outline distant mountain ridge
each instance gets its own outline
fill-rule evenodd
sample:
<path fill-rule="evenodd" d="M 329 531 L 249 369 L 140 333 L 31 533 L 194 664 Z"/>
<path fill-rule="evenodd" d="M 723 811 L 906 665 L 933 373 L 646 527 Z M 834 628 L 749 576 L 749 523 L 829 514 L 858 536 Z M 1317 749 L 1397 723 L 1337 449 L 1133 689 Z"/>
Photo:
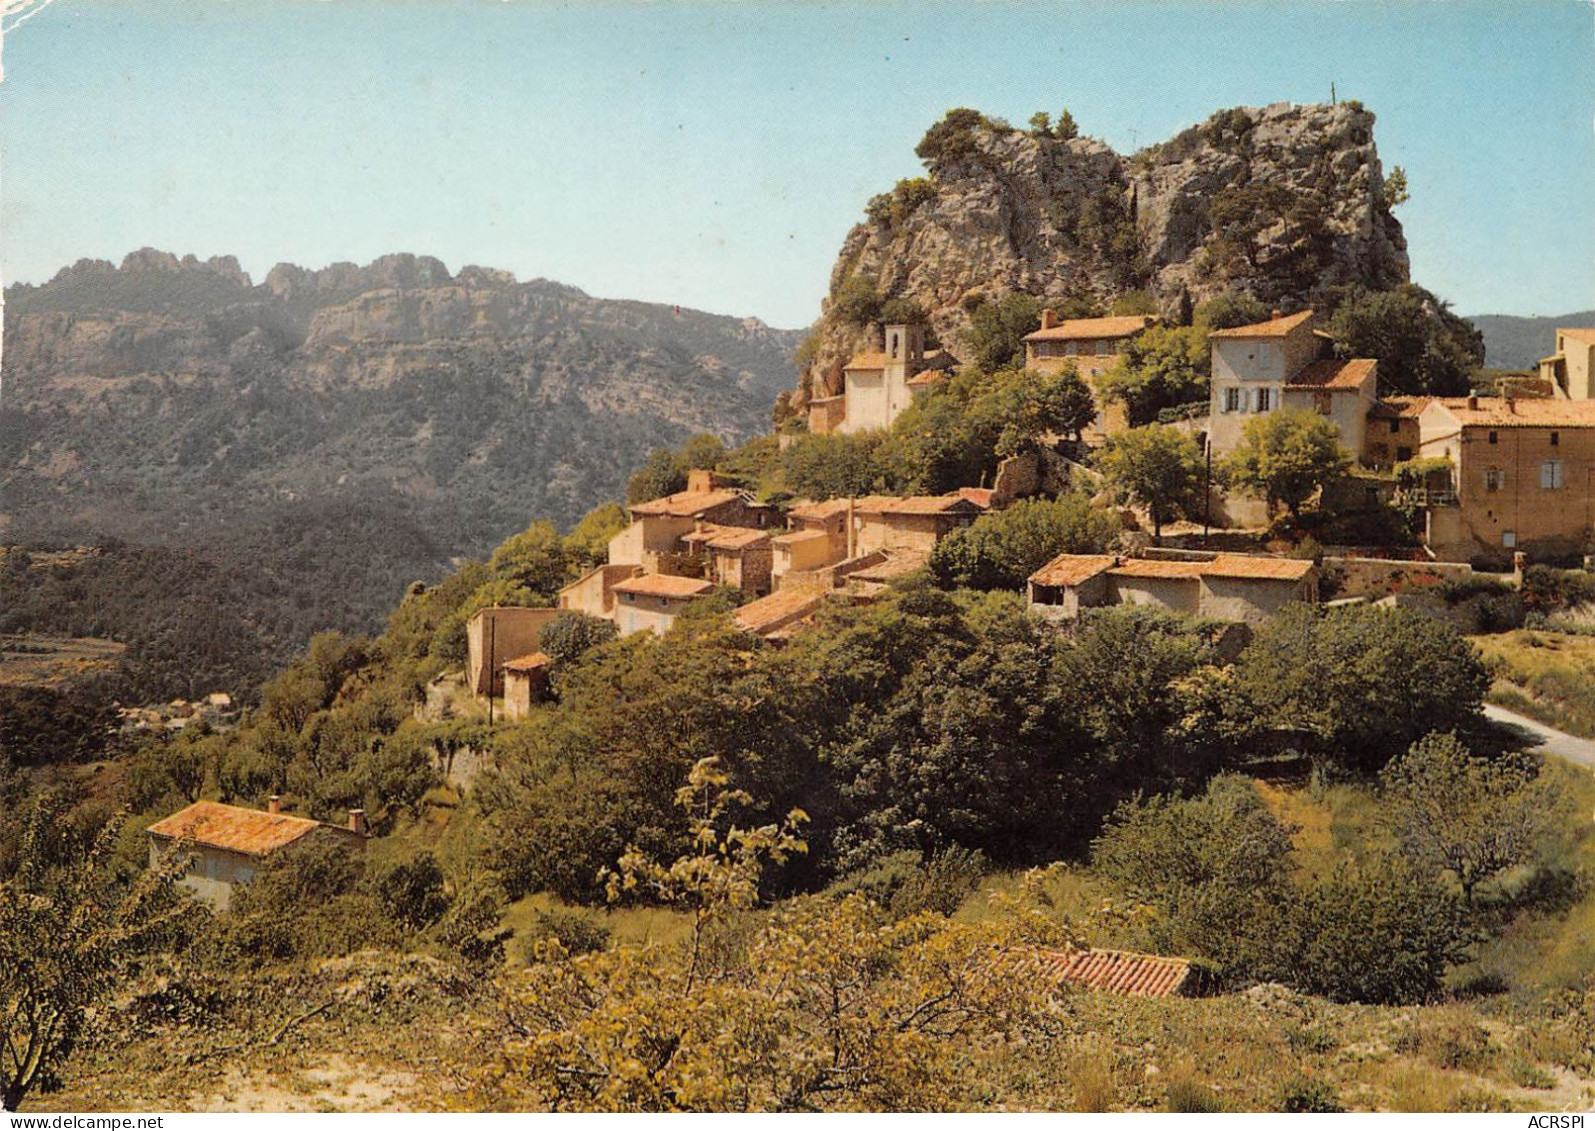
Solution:
<path fill-rule="evenodd" d="M 120 263 L 81 260 L 42 285 L 7 288 L 0 425 L 0 541 L 32 545 L 85 543 L 109 538 L 199 552 L 229 569 L 249 572 L 254 595 L 273 592 L 294 613 L 287 631 L 372 628 L 411 580 L 436 578 L 458 557 L 484 554 L 536 517 L 569 525 L 597 503 L 622 496 L 626 477 L 654 450 L 707 431 L 735 444 L 768 429 L 772 400 L 796 378 L 790 357 L 802 335 L 743 319 L 648 303 L 594 298 L 573 287 L 476 266 L 452 273 L 436 258 L 404 254 L 313 270 L 282 263 L 256 285 L 231 256 L 205 260 L 142 248 Z M 283 617 L 259 615 L 258 624 L 282 625 Z"/>
<path fill-rule="evenodd" d="M 1532 369 L 1541 358 L 1554 353 L 1555 331 L 1558 327 L 1595 327 L 1595 309 L 1555 316 L 1476 315 L 1468 317 L 1484 335 L 1486 348 L 1486 366 L 1505 369 Z"/>

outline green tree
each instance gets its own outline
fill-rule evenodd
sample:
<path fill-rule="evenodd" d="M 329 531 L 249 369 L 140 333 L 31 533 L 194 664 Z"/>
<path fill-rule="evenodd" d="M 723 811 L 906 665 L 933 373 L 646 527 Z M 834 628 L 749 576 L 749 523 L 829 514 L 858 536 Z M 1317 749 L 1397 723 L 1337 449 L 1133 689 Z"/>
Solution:
<path fill-rule="evenodd" d="M 545 944 L 506 996 L 510 1025 L 503 1059 L 480 1077 L 475 1106 L 592 1111 L 790 1111 L 964 1107 L 977 1095 L 976 1051 L 1017 1031 L 1038 1036 L 1050 1002 L 1045 986 L 1011 974 L 1041 948 L 1071 945 L 1070 932 L 1041 909 L 1036 877 L 981 924 L 963 924 L 926 912 L 896 920 L 861 896 L 795 901 L 753 923 L 744 914 L 758 902 L 764 869 L 803 849 L 795 833 L 802 814 L 761 826 L 732 823 L 732 811 L 745 802 L 718 766 L 701 762 L 679 800 L 691 815 L 693 849 L 667 865 L 633 849 L 612 877 L 615 894 L 649 895 L 690 910 L 693 927 L 679 944 L 621 947 L 572 957 L 562 946 Z M 727 945 L 742 923 L 741 945 Z"/>
<path fill-rule="evenodd" d="M 1109 487 L 1121 501 L 1130 501 L 1145 507 L 1153 524 L 1155 538 L 1160 538 L 1163 525 L 1184 513 L 1191 513 L 1199 502 L 1203 481 L 1201 453 L 1191 437 L 1176 429 L 1155 424 L 1150 424 L 1128 430 L 1109 439 L 1096 458 L 1096 465 L 1103 474 Z"/>
<path fill-rule="evenodd" d="M 1401 860 L 1387 857 L 1357 867 L 1342 865 L 1330 875 L 1297 887 L 1288 919 L 1280 925 L 1282 963 L 1269 975 L 1304 991 L 1337 1001 L 1382 1004 L 1409 1004 L 1423 1001 L 1440 991 L 1447 967 L 1466 959 L 1472 936 L 1459 900 L 1428 876 L 1417 873 Z"/>
<path fill-rule="evenodd" d="M 590 511 L 565 535 L 564 548 L 578 569 L 590 569 L 607 561 L 608 542 L 629 525 L 629 517 L 625 508 L 615 501 L 601 504 Z"/>
<path fill-rule="evenodd" d="M 801 436 L 780 453 L 777 462 L 783 487 L 795 496 L 817 500 L 864 495 L 877 490 L 882 472 L 876 457 L 883 440 L 882 434 L 875 432 L 858 433 L 833 433 Z"/>
<path fill-rule="evenodd" d="M 1065 108 L 1060 113 L 1052 135 L 1061 140 L 1072 140 L 1079 136 L 1078 125 L 1069 110 Z"/>
<path fill-rule="evenodd" d="M 538 604 L 548 604 L 565 584 L 574 579 L 575 565 L 572 554 L 552 523 L 540 519 L 505 541 L 492 554 L 489 564 L 495 578 L 532 594 Z"/>
<path fill-rule="evenodd" d="M 915 152 L 934 176 L 961 161 L 979 153 L 976 131 L 990 125 L 984 114 L 969 108 L 961 107 L 949 110 L 942 120 L 931 126 L 916 147 Z"/>
<path fill-rule="evenodd" d="M 651 453 L 643 467 L 629 477 L 627 487 L 627 502 L 634 504 L 664 497 L 684 490 L 687 482 L 686 471 L 675 454 L 667 449 L 659 449 Z"/>
<path fill-rule="evenodd" d="M 1468 394 L 1474 373 L 1484 361 L 1483 335 L 1469 322 L 1451 313 L 1445 302 L 1415 284 L 1403 284 L 1387 292 L 1355 287 L 1341 299 L 1329 326 L 1340 356 L 1378 359 L 1380 391 L 1414 395 L 1456 396 Z"/>
<path fill-rule="evenodd" d="M 873 276 L 861 273 L 848 276 L 832 295 L 827 312 L 845 323 L 856 326 L 864 326 L 879 320 L 882 299 Z"/>
<path fill-rule="evenodd" d="M 975 428 L 996 433 L 994 453 L 1002 458 L 1039 448 L 1049 437 L 1076 436 L 1095 419 L 1096 405 L 1090 389 L 1071 364 L 1056 372 L 1006 371 L 994 375 L 992 387 L 972 402 L 969 409 Z"/>
<path fill-rule="evenodd" d="M 1352 460 L 1341 446 L 1337 428 L 1322 416 L 1308 409 L 1285 408 L 1255 416 L 1246 422 L 1240 444 L 1226 459 L 1222 471 L 1227 484 L 1260 493 L 1267 501 L 1270 511 L 1282 503 L 1293 517 L 1299 516 L 1303 504 L 1316 492 L 1343 476 Z"/>
<path fill-rule="evenodd" d="M 1391 761 L 1381 773 L 1385 820 L 1408 858 L 1418 867 L 1452 874 L 1460 885 L 1465 903 L 1472 908 L 1478 886 L 1509 869 L 1542 861 L 1548 847 L 1572 828 L 1575 820 L 1569 798 L 1528 758 L 1509 756 L 1492 759 L 1475 756 L 1455 733 L 1430 733 L 1413 745 L 1408 752 Z"/>
<path fill-rule="evenodd" d="M 971 314 L 965 337 L 971 363 L 984 372 L 991 373 L 1004 369 L 1022 367 L 1024 360 L 1024 337 L 1038 329 L 1040 324 L 1040 301 L 1033 296 L 1015 292 L 996 300 L 983 302 Z"/>
<path fill-rule="evenodd" d="M 1291 839 L 1293 831 L 1270 812 L 1249 779 L 1234 774 L 1215 778 L 1202 795 L 1188 799 L 1164 795 L 1127 801 L 1116 811 L 1092 847 L 1092 866 L 1134 897 L 1148 902 L 1158 913 L 1149 927 L 1152 945 L 1163 951 L 1199 954 L 1231 967 L 1241 977 L 1271 963 L 1270 937 L 1290 899 Z"/>
<path fill-rule="evenodd" d="M 981 516 L 972 525 L 952 532 L 937 543 L 930 556 L 930 569 L 940 585 L 979 589 L 1022 589 L 1030 575 L 1059 553 L 1099 553 L 1108 547 L 1121 531 L 1117 514 L 1093 508 L 1087 496 L 1072 494 L 1053 500 L 1020 500 L 1004 510 Z"/>
<path fill-rule="evenodd" d="M 539 639 L 539 648 L 559 663 L 572 663 L 596 647 L 618 638 L 618 628 L 613 621 L 564 609 L 543 630 Z"/>
<path fill-rule="evenodd" d="M 1373 772 L 1432 730 L 1472 733 L 1480 726 L 1481 704 L 1490 679 L 1476 650 L 1450 627 L 1408 610 L 1367 607 L 1329 609 L 1293 603 L 1274 616 L 1260 630 L 1235 665 L 1235 692 L 1257 724 L 1314 758 L 1360 772 Z"/>
<path fill-rule="evenodd" d="M 1193 325 L 1200 327 L 1208 332 L 1258 323 L 1270 319 L 1270 308 L 1246 292 L 1227 292 L 1197 306 L 1192 313 Z"/>
<path fill-rule="evenodd" d="M 16 1112 L 32 1093 L 58 1086 L 63 1065 L 75 1047 L 107 1023 L 101 1005 L 122 985 L 130 968 L 181 928 L 193 911 L 192 903 L 177 896 L 172 885 L 187 863 L 178 854 L 146 870 L 128 887 L 119 886 L 111 875 L 120 820 L 110 820 L 87 848 L 63 859 L 50 848 L 64 809 L 57 798 L 39 799 L 27 815 L 14 872 L 0 883 L 0 1093 L 0 1106 Z"/>
<path fill-rule="evenodd" d="M 1383 179 L 1381 195 L 1384 206 L 1388 209 L 1392 209 L 1410 200 L 1407 176 L 1403 166 L 1393 166 Z"/>
<path fill-rule="evenodd" d="M 1050 114 L 1044 111 L 1033 114 L 1029 120 L 1028 124 L 1033 135 L 1039 137 L 1052 137 L 1052 126 Z"/>
<path fill-rule="evenodd" d="M 1098 391 L 1104 400 L 1124 403 L 1132 427 L 1156 422 L 1160 410 L 1209 399 L 1210 357 L 1206 329 L 1193 327 L 1152 327 L 1129 340 L 1120 361 L 1098 379 Z"/>

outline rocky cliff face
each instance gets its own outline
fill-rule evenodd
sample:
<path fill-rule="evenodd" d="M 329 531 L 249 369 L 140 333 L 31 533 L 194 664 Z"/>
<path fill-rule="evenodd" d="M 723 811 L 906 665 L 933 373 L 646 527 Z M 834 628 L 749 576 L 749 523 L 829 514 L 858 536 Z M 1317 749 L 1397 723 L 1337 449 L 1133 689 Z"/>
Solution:
<path fill-rule="evenodd" d="M 484 553 L 536 516 L 569 524 L 598 502 L 623 495 L 625 478 L 654 449 L 706 431 L 735 443 L 766 430 L 773 397 L 794 382 L 791 353 L 800 335 L 759 323 L 646 303 L 597 300 L 571 287 L 473 266 L 452 275 L 438 260 L 403 254 L 315 271 L 281 264 L 256 286 L 231 258 L 200 261 L 145 249 L 113 264 L 81 261 L 44 286 L 9 288 L 5 312 L 5 399 L 0 405 L 0 540 L 29 543 L 114 537 L 246 556 L 321 585 L 320 571 L 348 567 L 349 605 L 376 614 L 389 609 L 407 581 L 441 572 L 455 555 Z"/>
<path fill-rule="evenodd" d="M 1266 303 L 1303 304 L 1352 283 L 1385 289 L 1408 279 L 1408 260 L 1401 228 L 1384 201 L 1384 180 L 1373 138 L 1374 115 L 1353 104 L 1306 106 L 1278 104 L 1264 108 L 1228 110 L 1164 143 L 1125 158 L 1095 139 L 1050 137 L 983 121 L 961 130 L 945 130 L 927 159 L 929 179 L 905 183 L 869 203 L 869 218 L 850 231 L 838 258 L 803 388 L 836 392 L 845 357 L 875 337 L 866 299 L 900 299 L 924 309 L 939 337 L 955 350 L 977 303 L 1020 291 L 1072 312 L 1102 306 L 1126 290 L 1145 289 L 1167 313 L 1228 291 L 1246 292 Z"/>

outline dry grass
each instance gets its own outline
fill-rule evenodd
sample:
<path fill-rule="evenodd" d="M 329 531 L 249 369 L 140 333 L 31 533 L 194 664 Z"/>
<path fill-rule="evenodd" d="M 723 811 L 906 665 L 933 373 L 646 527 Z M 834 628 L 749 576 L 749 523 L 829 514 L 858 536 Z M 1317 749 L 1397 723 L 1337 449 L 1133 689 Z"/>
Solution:
<path fill-rule="evenodd" d="M 1489 700 L 1557 728 L 1584 737 L 1595 738 L 1595 637 L 1534 630 L 1520 630 L 1503 634 L 1470 638 L 1485 660 L 1493 677 Z"/>

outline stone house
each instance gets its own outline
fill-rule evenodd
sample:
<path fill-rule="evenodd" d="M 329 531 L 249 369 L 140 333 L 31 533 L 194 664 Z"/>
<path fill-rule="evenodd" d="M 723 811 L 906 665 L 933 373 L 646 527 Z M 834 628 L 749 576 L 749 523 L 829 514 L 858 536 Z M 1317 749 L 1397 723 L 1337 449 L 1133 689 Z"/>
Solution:
<path fill-rule="evenodd" d="M 713 591 L 715 585 L 705 580 L 661 574 L 644 574 L 616 584 L 613 588 L 615 596 L 614 619 L 622 635 L 648 630 L 663 633 L 668 630 L 683 607 L 692 601 Z"/>
<path fill-rule="evenodd" d="M 1518 550 L 1535 557 L 1573 557 L 1595 550 L 1595 400 L 1473 397 L 1428 399 L 1419 415 L 1419 459 L 1438 461 L 1439 469 L 1420 487 L 1409 489 L 1404 498 L 1424 510 L 1426 544 L 1441 560 L 1464 561 L 1479 558 L 1505 562 Z"/>
<path fill-rule="evenodd" d="M 686 491 L 630 506 L 631 525 L 610 539 L 607 562 L 612 565 L 637 565 L 647 572 L 674 572 L 672 559 L 691 552 L 683 538 L 705 525 L 769 530 L 776 525 L 777 512 L 772 508 L 755 502 L 747 492 L 725 485 L 725 481 L 711 472 L 696 470 L 689 473 Z"/>
<path fill-rule="evenodd" d="M 1328 417 L 1340 433 L 1342 446 L 1358 457 L 1364 450 L 1368 416 L 1376 401 L 1377 363 L 1371 359 L 1336 360 L 1330 356 L 1331 337 L 1314 329 L 1314 312 L 1309 309 L 1287 316 L 1278 311 L 1266 322 L 1215 331 L 1210 336 L 1212 378 L 1208 439 L 1214 455 L 1226 454 L 1239 446 L 1248 420 L 1284 407 L 1307 409 Z"/>
<path fill-rule="evenodd" d="M 788 576 L 808 574 L 849 558 L 850 515 L 854 505 L 853 500 L 838 498 L 819 502 L 806 502 L 793 505 L 787 511 L 789 531 L 772 537 L 772 588 L 779 589 Z"/>
<path fill-rule="evenodd" d="M 1161 321 L 1155 314 L 1067 320 L 1060 320 L 1054 310 L 1046 309 L 1041 312 L 1041 328 L 1025 337 L 1025 368 L 1045 373 L 1056 373 L 1071 365 L 1094 391 L 1095 381 L 1123 361 L 1128 341 Z M 1116 403 L 1104 406 L 1099 404 L 1097 418 L 1082 436 L 1088 443 L 1101 444 L 1107 437 L 1129 427 L 1124 405 Z"/>
<path fill-rule="evenodd" d="M 479 698 L 486 696 L 498 697 L 504 693 L 502 666 L 505 658 L 524 655 L 537 649 L 543 628 L 558 615 L 559 609 L 510 606 L 492 606 L 478 612 L 467 624 L 467 683 L 473 695 Z"/>
<path fill-rule="evenodd" d="M 766 596 L 739 607 L 733 614 L 734 623 L 743 630 L 773 642 L 779 642 L 785 639 L 800 625 L 808 620 L 823 604 L 827 598 L 823 590 L 793 587 Z"/>
<path fill-rule="evenodd" d="M 1291 602 L 1317 602 L 1319 570 L 1312 561 L 1219 553 L 1206 561 L 1128 558 L 1111 555 L 1062 555 L 1053 559 L 1029 578 L 1028 597 L 1031 607 L 1044 615 L 1073 619 L 1085 608 L 1122 604 L 1145 605 L 1180 613 L 1250 624 L 1260 624 Z"/>
<path fill-rule="evenodd" d="M 988 508 L 962 492 L 947 495 L 902 497 L 872 496 L 857 500 L 854 505 L 854 534 L 850 557 L 866 555 L 873 551 L 916 550 L 928 555 L 938 541 L 952 531 L 970 525 Z"/>
<path fill-rule="evenodd" d="M 958 365 L 956 360 L 944 350 L 925 351 L 925 326 L 918 324 L 889 324 L 883 327 L 882 350 L 858 353 L 843 366 L 841 394 L 812 401 L 809 406 L 809 431 L 818 434 L 834 432 L 848 433 L 887 428 L 912 403 L 915 394 Z"/>
<path fill-rule="evenodd" d="M 1431 398 L 1425 397 L 1391 396 L 1376 401 L 1368 411 L 1361 457 L 1362 464 L 1369 468 L 1387 470 L 1397 464 L 1415 458 L 1420 445 L 1419 416 Z"/>
<path fill-rule="evenodd" d="M 689 556 L 701 559 L 704 576 L 715 584 L 736 588 L 755 595 L 764 595 L 771 591 L 773 551 L 771 531 L 750 528 L 721 526 L 704 523 L 682 538 Z"/>
<path fill-rule="evenodd" d="M 614 619 L 615 595 L 613 586 L 642 574 L 642 567 L 634 564 L 612 565 L 605 564 L 594 569 L 560 590 L 557 599 L 558 609 L 606 619 Z"/>
<path fill-rule="evenodd" d="M 151 865 L 158 863 L 175 844 L 187 842 L 190 852 L 188 869 L 178 882 L 202 901 L 222 911 L 229 908 L 235 886 L 250 883 L 267 857 L 314 837 L 325 838 L 352 851 L 363 850 L 368 835 L 364 810 L 352 808 L 346 828 L 281 812 L 281 799 L 273 796 L 266 811 L 201 800 L 150 826 L 146 831 Z"/>
<path fill-rule="evenodd" d="M 546 653 L 539 651 L 518 657 L 502 665 L 504 690 L 504 718 L 511 721 L 528 716 L 534 706 L 548 701 L 552 697 L 550 675 L 552 660 Z"/>
<path fill-rule="evenodd" d="M 1554 394 L 1562 398 L 1577 400 L 1595 399 L 1595 378 L 1591 375 L 1595 366 L 1595 327 L 1557 328 L 1555 353 L 1538 363 L 1539 375 L 1554 390 Z"/>

